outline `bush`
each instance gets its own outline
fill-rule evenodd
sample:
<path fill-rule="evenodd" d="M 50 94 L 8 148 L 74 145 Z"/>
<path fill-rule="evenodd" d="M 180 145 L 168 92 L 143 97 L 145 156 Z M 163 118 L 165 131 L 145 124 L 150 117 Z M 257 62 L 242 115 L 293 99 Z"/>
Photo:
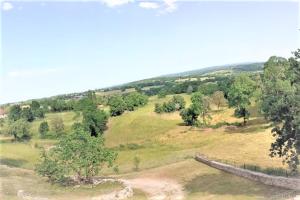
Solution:
<path fill-rule="evenodd" d="M 156 102 L 154 111 L 157 113 L 163 113 L 164 111 L 163 106 L 161 104 L 157 103 Z"/>
<path fill-rule="evenodd" d="M 144 95 L 136 92 L 132 92 L 134 93 L 131 93 L 125 96 L 124 99 L 126 106 L 126 110 L 131 111 L 132 111 L 139 107 L 146 105 L 148 101 L 148 97 L 145 95 Z"/>
<path fill-rule="evenodd" d="M 59 117 L 55 118 L 50 121 L 51 128 L 51 130 L 55 135 L 56 137 L 62 135 L 62 134 L 64 131 L 64 126 L 63 119 Z"/>
<path fill-rule="evenodd" d="M 178 95 L 175 95 L 171 100 L 162 104 L 160 104 L 156 103 L 155 106 L 154 111 L 157 113 L 168 113 L 180 110 L 184 108 L 185 106 L 185 102 L 183 97 Z"/>
<path fill-rule="evenodd" d="M 44 138 L 49 131 L 49 126 L 47 122 L 45 121 L 43 122 L 41 122 L 39 128 L 39 132 L 41 137 Z"/>
<path fill-rule="evenodd" d="M 115 160 L 118 155 L 104 147 L 104 140 L 102 136 L 96 137 L 92 137 L 89 132 L 85 131 L 82 129 L 75 129 L 74 132 L 61 137 L 57 145 L 48 151 L 43 151 L 41 155 L 41 159 L 39 163 L 36 168 L 36 172 L 40 175 L 48 178 L 53 183 L 67 184 L 71 181 L 75 181 L 81 183 L 90 183 L 93 177 L 98 174 L 105 165 L 112 167 Z"/>

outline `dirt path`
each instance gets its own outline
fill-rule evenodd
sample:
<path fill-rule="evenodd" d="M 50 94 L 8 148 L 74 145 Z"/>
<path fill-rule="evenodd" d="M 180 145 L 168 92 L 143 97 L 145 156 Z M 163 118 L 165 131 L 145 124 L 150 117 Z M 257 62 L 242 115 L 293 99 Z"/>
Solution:
<path fill-rule="evenodd" d="M 123 180 L 126 184 L 133 188 L 139 189 L 143 191 L 148 195 L 148 199 L 151 200 L 180 200 L 184 199 L 184 193 L 181 185 L 174 181 L 169 179 L 163 179 L 143 178 L 135 178 L 137 179 L 133 179 Z"/>

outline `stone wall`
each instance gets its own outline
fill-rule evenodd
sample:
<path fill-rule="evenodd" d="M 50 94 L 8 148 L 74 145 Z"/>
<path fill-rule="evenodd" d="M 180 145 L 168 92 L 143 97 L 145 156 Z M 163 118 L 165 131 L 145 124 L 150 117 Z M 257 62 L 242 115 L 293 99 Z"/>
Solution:
<path fill-rule="evenodd" d="M 240 168 L 218 162 L 207 159 L 205 156 L 201 155 L 196 155 L 195 159 L 198 161 L 208 165 L 214 168 L 242 177 L 246 178 L 251 180 L 260 182 L 264 184 L 289 189 L 296 190 L 300 191 L 300 179 L 296 178 L 288 178 L 284 177 L 267 175 L 262 173 L 252 171 Z"/>

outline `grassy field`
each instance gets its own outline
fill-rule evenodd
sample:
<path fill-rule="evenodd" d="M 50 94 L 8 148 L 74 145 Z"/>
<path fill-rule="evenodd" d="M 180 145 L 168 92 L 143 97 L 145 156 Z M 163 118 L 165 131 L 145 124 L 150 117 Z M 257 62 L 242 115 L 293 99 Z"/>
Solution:
<path fill-rule="evenodd" d="M 264 198 L 282 191 L 224 173 L 201 164 L 191 158 L 198 152 L 205 154 L 213 158 L 227 160 L 241 165 L 245 163 L 259 166 L 263 168 L 270 167 L 284 168 L 280 160 L 268 157 L 270 144 L 273 140 L 269 125 L 258 113 L 255 106 L 251 107 L 251 117 L 247 127 L 226 126 L 215 129 L 209 128 L 193 128 L 184 126 L 178 112 L 167 114 L 154 114 L 154 104 L 169 100 L 172 96 L 168 96 L 160 100 L 156 97 L 151 97 L 147 106 L 140 108 L 133 112 L 127 112 L 120 116 L 110 118 L 107 130 L 104 135 L 107 146 L 116 150 L 119 155 L 117 161 L 120 171 L 119 175 L 134 176 L 164 176 L 178 180 L 184 185 L 188 199 L 251 199 Z M 39 139 L 37 132 L 40 121 L 35 121 L 32 125 L 33 139 L 27 143 L 14 143 L 7 137 L 1 137 L 1 163 L 11 166 L 29 169 L 33 169 L 39 157 L 40 146 L 49 147 L 55 144 L 55 140 Z M 211 114 L 213 119 L 210 124 L 214 124 L 224 121 L 232 123 L 242 121 L 233 116 L 233 109 L 223 108 L 219 111 L 212 109 Z M 66 130 L 70 130 L 73 121 L 80 121 L 80 118 L 75 119 L 75 113 L 71 112 L 46 114 L 46 121 L 50 120 L 55 117 L 59 116 L 63 118 Z M 136 155 L 141 160 L 139 173 L 134 172 L 133 160 Z M 135 199 L 145 199 L 145 195 L 138 191 Z M 190 102 L 190 95 L 183 95 L 189 106 Z M 113 172 L 106 168 L 103 173 L 107 176 Z M 62 197 L 64 194 L 59 193 Z"/>

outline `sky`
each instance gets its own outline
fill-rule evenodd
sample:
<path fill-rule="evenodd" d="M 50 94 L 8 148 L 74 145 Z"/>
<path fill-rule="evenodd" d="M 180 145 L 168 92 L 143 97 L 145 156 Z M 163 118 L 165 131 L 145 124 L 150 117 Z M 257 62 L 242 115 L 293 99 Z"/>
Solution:
<path fill-rule="evenodd" d="M 300 47 L 299 27 L 299 2 L 295 1 L 259 2 L 234 1 L 230 2 L 224 1 L 182 1 L 166 0 L 148 1 L 128 0 L 60 1 L 45 2 L 32 0 L 33 1 L 2 1 L 0 19 L 1 23 L 0 74 L 0 103 L 14 102 L 28 99 L 37 98 L 106 87 L 160 75 L 186 71 L 211 66 L 245 62 L 265 61 L 272 55 L 287 57 L 291 56 L 291 52 Z"/>

